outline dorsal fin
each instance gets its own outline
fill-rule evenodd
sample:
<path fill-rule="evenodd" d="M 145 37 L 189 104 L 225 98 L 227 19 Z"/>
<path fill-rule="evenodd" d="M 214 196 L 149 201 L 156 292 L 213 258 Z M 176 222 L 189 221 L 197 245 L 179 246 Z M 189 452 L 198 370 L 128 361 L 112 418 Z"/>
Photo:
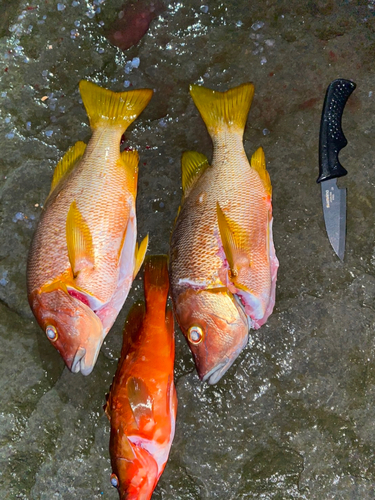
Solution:
<path fill-rule="evenodd" d="M 265 155 L 262 147 L 259 147 L 252 156 L 250 164 L 253 169 L 257 171 L 262 181 L 267 192 L 271 196 L 272 194 L 272 187 L 269 174 L 266 168 Z"/>
<path fill-rule="evenodd" d="M 133 177 L 133 191 L 135 195 L 137 191 L 138 172 L 139 168 L 138 169 L 139 161 L 139 155 L 137 150 L 125 150 L 120 153 L 121 159 L 123 163 L 128 171 Z"/>
<path fill-rule="evenodd" d="M 197 180 L 209 165 L 208 160 L 206 156 L 200 153 L 193 151 L 187 151 L 182 154 L 181 162 L 182 182 L 183 193 L 184 197 L 186 197 Z"/>
<path fill-rule="evenodd" d="M 56 166 L 54 171 L 49 197 L 56 187 L 60 182 L 63 179 L 70 173 L 78 162 L 82 157 L 84 153 L 86 148 L 86 144 L 82 141 L 78 141 L 70 148 L 60 160 Z"/>
<path fill-rule="evenodd" d="M 127 393 L 130 406 L 138 428 L 140 428 L 149 422 L 153 422 L 153 401 L 146 384 L 143 380 L 137 377 L 130 377 L 127 381 Z"/>
<path fill-rule="evenodd" d="M 93 243 L 91 233 L 86 221 L 85 221 L 80 212 L 75 201 L 73 201 L 68 212 L 66 224 L 66 234 L 68 254 L 74 278 L 75 278 L 80 270 L 88 268 L 93 268 L 95 264 L 95 260 Z"/>

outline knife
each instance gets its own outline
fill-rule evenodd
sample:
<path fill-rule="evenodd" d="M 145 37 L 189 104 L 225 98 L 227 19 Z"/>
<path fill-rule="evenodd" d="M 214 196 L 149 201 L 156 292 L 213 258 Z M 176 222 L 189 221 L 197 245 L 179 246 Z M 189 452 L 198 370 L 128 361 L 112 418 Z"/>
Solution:
<path fill-rule="evenodd" d="M 346 227 L 346 188 L 337 188 L 337 178 L 346 175 L 347 171 L 340 163 L 338 157 L 340 150 L 347 145 L 347 141 L 342 130 L 341 121 L 345 105 L 349 97 L 356 87 L 354 82 L 343 79 L 338 79 L 331 82 L 327 89 L 322 112 L 319 142 L 319 176 L 316 182 L 321 184 L 321 191 L 324 219 L 329 240 L 336 254 L 343 261 L 345 249 Z"/>

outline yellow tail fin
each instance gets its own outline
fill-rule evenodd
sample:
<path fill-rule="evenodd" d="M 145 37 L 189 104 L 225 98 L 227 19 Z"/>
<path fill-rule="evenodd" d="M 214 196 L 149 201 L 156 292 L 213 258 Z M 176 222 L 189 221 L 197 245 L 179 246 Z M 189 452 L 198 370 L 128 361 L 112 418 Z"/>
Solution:
<path fill-rule="evenodd" d="M 90 121 L 90 127 L 93 129 L 103 126 L 117 127 L 124 131 L 139 115 L 147 105 L 151 98 L 153 93 L 152 89 L 142 89 L 123 92 L 114 92 L 99 86 L 91 82 L 82 79 L 79 84 L 80 93 Z"/>
<path fill-rule="evenodd" d="M 196 85 L 190 85 L 190 94 L 204 121 L 211 136 L 221 131 L 222 129 L 229 128 L 237 131 L 243 133 L 254 94 L 254 85 L 251 83 L 246 83 L 225 92 L 220 92 Z"/>

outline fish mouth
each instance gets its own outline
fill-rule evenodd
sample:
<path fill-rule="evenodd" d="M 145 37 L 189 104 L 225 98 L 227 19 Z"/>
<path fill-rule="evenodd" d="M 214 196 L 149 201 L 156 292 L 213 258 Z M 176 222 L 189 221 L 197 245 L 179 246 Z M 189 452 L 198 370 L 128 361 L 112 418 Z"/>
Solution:
<path fill-rule="evenodd" d="M 210 385 L 214 385 L 219 381 L 232 365 L 239 355 L 240 353 L 247 344 L 248 340 L 248 336 L 247 334 L 243 341 L 232 354 L 230 358 L 227 358 L 218 364 L 214 367 L 201 378 L 203 382 L 207 382 Z"/>
<path fill-rule="evenodd" d="M 73 373 L 77 373 L 81 372 L 85 376 L 89 375 L 92 371 L 95 365 L 101 346 L 102 342 L 99 342 L 97 347 L 95 351 L 91 357 L 89 352 L 87 354 L 85 347 L 79 347 L 76 353 L 74 358 L 70 369 Z"/>
<path fill-rule="evenodd" d="M 84 362 L 83 358 L 84 358 L 86 353 L 86 349 L 82 347 L 79 347 L 77 351 L 74 358 L 71 366 L 71 370 L 73 373 L 77 373 L 81 371 L 81 367 L 84 366 Z"/>
<path fill-rule="evenodd" d="M 207 382 L 209 385 L 213 385 L 217 383 L 222 377 L 229 367 L 228 363 L 224 362 L 222 362 L 216 366 L 207 373 L 206 373 L 202 379 L 203 382 Z"/>

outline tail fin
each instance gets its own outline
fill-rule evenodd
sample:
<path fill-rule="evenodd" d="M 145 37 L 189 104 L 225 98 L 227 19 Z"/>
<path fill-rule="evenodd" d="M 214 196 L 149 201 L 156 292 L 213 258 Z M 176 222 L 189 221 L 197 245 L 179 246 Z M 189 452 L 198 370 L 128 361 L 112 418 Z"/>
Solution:
<path fill-rule="evenodd" d="M 99 86 L 86 80 L 81 80 L 79 84 L 80 93 L 89 118 L 91 128 L 94 129 L 100 126 L 108 126 L 117 127 L 124 131 L 137 118 L 147 105 L 151 98 L 153 93 L 152 89 L 142 89 L 123 92 L 114 92 Z"/>
<path fill-rule="evenodd" d="M 168 266 L 167 255 L 153 255 L 155 256 L 146 257 L 145 261 L 144 282 L 144 287 L 146 304 L 146 308 L 150 305 L 154 305 L 157 303 L 161 309 L 163 303 L 163 313 L 164 313 L 168 295 L 169 285 Z"/>
<path fill-rule="evenodd" d="M 190 94 L 204 121 L 211 136 L 225 128 L 229 128 L 235 131 L 243 133 L 254 94 L 254 85 L 251 83 L 245 83 L 225 92 L 220 92 L 196 85 L 190 85 Z"/>

